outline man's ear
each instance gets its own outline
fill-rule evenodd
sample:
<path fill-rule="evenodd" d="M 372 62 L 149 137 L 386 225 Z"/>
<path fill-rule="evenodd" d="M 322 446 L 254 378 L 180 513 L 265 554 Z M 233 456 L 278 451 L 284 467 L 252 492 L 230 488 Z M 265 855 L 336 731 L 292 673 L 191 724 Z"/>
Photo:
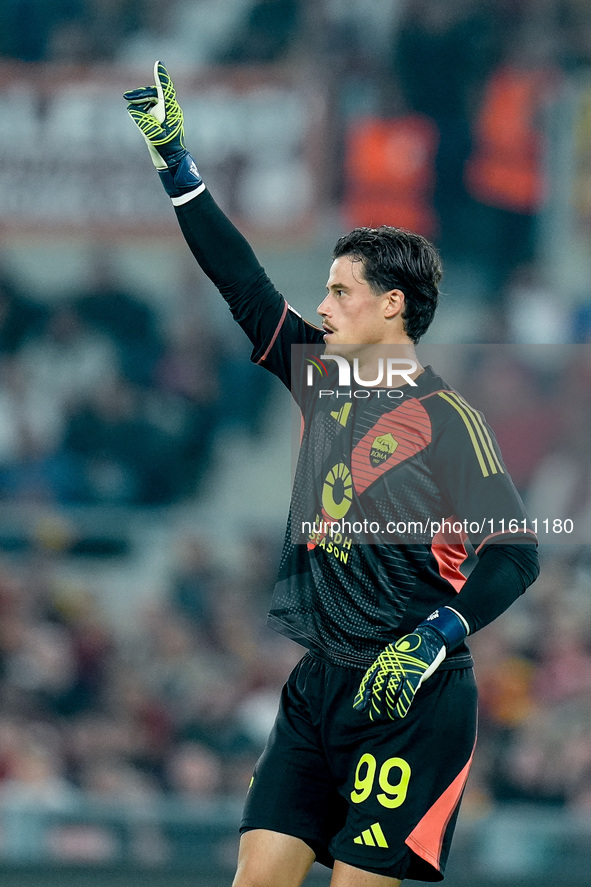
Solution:
<path fill-rule="evenodd" d="M 404 313 L 405 303 L 405 296 L 402 290 L 398 289 L 394 289 L 385 294 L 388 298 L 388 302 L 385 309 L 385 316 L 388 318 L 394 317 Z"/>

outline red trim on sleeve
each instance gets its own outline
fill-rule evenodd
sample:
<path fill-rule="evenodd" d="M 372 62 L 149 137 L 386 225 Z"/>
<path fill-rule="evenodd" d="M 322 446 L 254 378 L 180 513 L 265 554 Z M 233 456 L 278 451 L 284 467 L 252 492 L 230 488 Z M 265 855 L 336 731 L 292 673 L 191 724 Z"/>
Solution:
<path fill-rule="evenodd" d="M 261 364 L 267 357 L 273 346 L 275 342 L 283 324 L 289 307 L 287 301 L 285 301 L 284 308 L 281 317 L 273 335 L 269 344 L 266 350 L 256 363 Z"/>
<path fill-rule="evenodd" d="M 405 842 L 416 854 L 440 871 L 440 861 L 441 851 L 446 830 L 449 822 L 460 801 L 467 779 L 474 753 L 474 749 L 466 765 L 449 786 L 427 812 L 410 834 Z"/>
<path fill-rule="evenodd" d="M 431 551 L 437 562 L 440 575 L 453 586 L 456 592 L 460 592 L 466 581 L 466 577 L 461 571 L 462 564 L 466 561 L 468 554 L 465 544 L 468 535 L 462 533 L 455 534 L 458 540 L 450 543 L 448 534 L 438 532 L 433 537 Z M 455 519 L 453 515 L 444 520 L 453 523 Z"/>

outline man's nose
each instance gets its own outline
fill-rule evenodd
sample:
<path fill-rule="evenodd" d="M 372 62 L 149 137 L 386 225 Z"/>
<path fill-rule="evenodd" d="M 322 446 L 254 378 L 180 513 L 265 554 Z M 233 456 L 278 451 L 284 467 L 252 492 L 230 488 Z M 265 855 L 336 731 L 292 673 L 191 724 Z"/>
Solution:
<path fill-rule="evenodd" d="M 329 316 L 330 311 L 329 306 L 329 299 L 328 294 L 319 305 L 317 309 L 317 313 L 321 316 Z"/>

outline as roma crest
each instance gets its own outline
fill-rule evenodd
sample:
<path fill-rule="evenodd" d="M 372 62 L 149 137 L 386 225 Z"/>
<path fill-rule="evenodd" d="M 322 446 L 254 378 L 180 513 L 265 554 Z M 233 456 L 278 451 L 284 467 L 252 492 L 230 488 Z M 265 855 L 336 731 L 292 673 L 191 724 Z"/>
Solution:
<path fill-rule="evenodd" d="M 372 444 L 369 454 L 370 463 L 374 467 L 378 467 L 384 462 L 394 453 L 398 446 L 398 442 L 393 437 L 391 432 L 383 435 L 376 437 Z"/>

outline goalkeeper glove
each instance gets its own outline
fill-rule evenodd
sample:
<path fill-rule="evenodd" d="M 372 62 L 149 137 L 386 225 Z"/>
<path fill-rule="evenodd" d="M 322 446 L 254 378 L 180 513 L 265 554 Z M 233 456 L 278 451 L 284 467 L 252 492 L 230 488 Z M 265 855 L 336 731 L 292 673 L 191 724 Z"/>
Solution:
<path fill-rule="evenodd" d="M 158 60 L 154 67 L 155 86 L 137 88 L 123 94 L 128 103 L 127 109 L 132 119 L 142 133 L 147 144 L 152 161 L 158 172 L 164 187 L 174 203 L 181 203 L 203 184 L 195 162 L 184 145 L 183 111 L 177 101 L 174 86 L 165 66 Z"/>
<path fill-rule="evenodd" d="M 463 618 L 449 606 L 436 611 L 418 626 L 413 633 L 405 635 L 385 648 L 366 672 L 355 698 L 353 708 L 361 712 L 368 711 L 371 721 L 387 715 L 392 720 L 405 717 L 417 691 L 423 682 L 431 676 L 445 658 L 448 652 L 458 645 L 468 633 L 468 627 Z"/>

